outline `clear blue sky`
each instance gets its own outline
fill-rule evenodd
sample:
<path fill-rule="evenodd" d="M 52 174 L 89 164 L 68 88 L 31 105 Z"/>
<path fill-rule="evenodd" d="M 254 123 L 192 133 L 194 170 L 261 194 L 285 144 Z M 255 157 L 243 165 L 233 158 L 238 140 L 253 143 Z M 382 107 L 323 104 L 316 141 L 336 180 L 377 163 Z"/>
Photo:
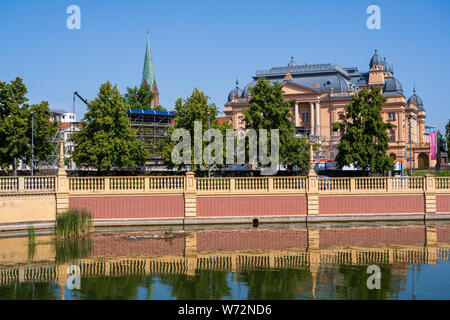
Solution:
<path fill-rule="evenodd" d="M 224 1 L 78 0 L 26 1 L 0 0 L 0 81 L 9 81 L 18 76 L 22 77 L 29 90 L 28 98 L 33 102 L 48 100 L 52 108 L 72 109 L 72 92 L 76 91 L 89 100 L 95 97 L 101 84 L 109 80 L 123 92 L 127 86 L 134 86 L 140 83 L 145 50 L 146 31 L 149 30 L 156 76 L 162 105 L 172 108 L 177 98 L 189 96 L 195 86 L 205 92 L 221 110 L 237 76 L 243 87 L 250 79 L 255 70 L 286 65 L 292 55 L 298 64 L 335 62 L 344 67 L 356 66 L 361 70 L 367 70 L 370 58 L 375 48 L 391 63 L 407 97 L 411 96 L 414 82 L 427 110 L 427 123 L 443 129 L 450 116 L 450 2 L 446 0 L 438 1 L 323 0 L 319 1 L 271 1 L 257 0 L 238 1 L 232 0 Z M 66 29 L 67 8 L 71 3 L 81 7 L 81 30 Z M 366 9 L 371 3 L 381 7 L 381 30 L 368 30 Z M 79 118 L 85 111 L 85 106 L 77 100 L 77 114 Z"/>

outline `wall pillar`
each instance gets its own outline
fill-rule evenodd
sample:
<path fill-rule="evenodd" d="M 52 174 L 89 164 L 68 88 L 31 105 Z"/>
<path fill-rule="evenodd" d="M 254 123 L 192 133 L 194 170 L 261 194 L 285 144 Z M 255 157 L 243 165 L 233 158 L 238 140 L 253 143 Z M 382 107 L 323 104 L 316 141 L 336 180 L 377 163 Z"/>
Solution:
<path fill-rule="evenodd" d="M 185 217 L 195 217 L 196 215 L 196 197 L 197 199 L 196 185 L 194 173 L 190 171 L 186 173 L 185 182 L 184 201 L 185 213 Z"/>
<path fill-rule="evenodd" d="M 59 167 L 57 174 L 56 181 L 56 215 L 60 214 L 64 212 L 69 209 L 69 180 L 68 180 L 64 165 L 64 155 L 63 140 L 61 139 L 59 144 L 60 148 L 60 152 Z"/>
<path fill-rule="evenodd" d="M 430 214 L 436 214 L 436 196 L 435 179 L 434 177 L 430 175 L 426 175 L 424 178 L 424 186 L 425 208 L 425 215 Z"/>
<path fill-rule="evenodd" d="M 197 267 L 197 233 L 193 233 L 193 234 L 187 237 L 185 237 L 185 255 L 186 271 L 187 275 L 191 276 L 195 276 L 195 271 Z"/>

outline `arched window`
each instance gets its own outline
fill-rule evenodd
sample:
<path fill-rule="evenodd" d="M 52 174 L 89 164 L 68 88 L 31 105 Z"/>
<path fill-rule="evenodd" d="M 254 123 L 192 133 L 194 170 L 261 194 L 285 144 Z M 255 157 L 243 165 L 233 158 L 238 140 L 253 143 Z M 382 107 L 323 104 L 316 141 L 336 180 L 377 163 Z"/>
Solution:
<path fill-rule="evenodd" d="M 395 142 L 395 132 L 394 130 L 390 130 L 390 131 L 389 135 L 390 139 L 391 142 Z"/>

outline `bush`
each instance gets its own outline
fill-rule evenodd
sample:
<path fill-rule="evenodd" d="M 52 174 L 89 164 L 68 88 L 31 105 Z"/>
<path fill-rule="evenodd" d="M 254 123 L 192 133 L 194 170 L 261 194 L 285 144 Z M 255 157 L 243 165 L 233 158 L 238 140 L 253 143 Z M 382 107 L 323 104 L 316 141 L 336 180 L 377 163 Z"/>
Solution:
<path fill-rule="evenodd" d="M 83 208 L 73 208 L 57 216 L 56 221 L 55 229 L 56 237 L 59 239 L 78 239 L 83 237 L 89 234 L 91 230 L 92 226 L 92 215 L 87 209 Z"/>

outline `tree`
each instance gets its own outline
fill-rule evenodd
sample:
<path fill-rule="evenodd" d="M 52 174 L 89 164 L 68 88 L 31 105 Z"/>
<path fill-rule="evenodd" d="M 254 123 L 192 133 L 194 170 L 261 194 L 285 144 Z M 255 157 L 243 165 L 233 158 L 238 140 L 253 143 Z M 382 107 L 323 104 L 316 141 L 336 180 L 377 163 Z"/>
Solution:
<path fill-rule="evenodd" d="M 32 111 L 34 118 L 34 133 L 35 157 L 44 161 L 48 159 L 55 147 L 49 143 L 53 138 L 58 130 L 57 123 L 50 121 L 50 111 L 48 106 L 48 102 L 44 101 L 38 104 L 30 105 L 26 103 L 28 100 L 25 96 L 27 92 L 26 87 L 21 78 L 18 77 L 9 83 L 0 81 L 0 168 L 9 168 L 14 162 L 14 157 L 18 160 L 22 160 L 28 163 L 31 158 L 31 149 Z"/>
<path fill-rule="evenodd" d="M 251 97 L 249 101 L 251 105 L 249 109 L 243 111 L 246 128 L 248 129 L 252 128 L 256 130 L 263 129 L 268 129 L 268 141 L 270 141 L 270 129 L 278 129 L 280 141 L 279 154 L 280 163 L 290 166 L 296 165 L 301 169 L 306 169 L 309 164 L 309 159 L 308 144 L 306 138 L 296 138 L 294 135 L 294 127 L 293 122 L 288 119 L 292 116 L 290 110 L 295 101 L 284 101 L 282 85 L 275 82 L 271 84 L 269 81 L 261 77 L 253 88 L 250 88 Z"/>
<path fill-rule="evenodd" d="M 387 99 L 381 94 L 381 89 L 377 86 L 370 90 L 362 89 L 357 95 L 353 95 L 351 103 L 346 106 L 344 114 L 339 115 L 340 122 L 333 124 L 333 129 L 343 132 L 338 148 L 338 153 L 336 159 L 339 168 L 349 165 L 355 165 L 359 167 L 364 171 L 370 171 L 374 173 L 383 173 L 394 168 L 393 159 L 385 154 L 389 149 L 389 139 L 387 131 L 394 127 L 392 124 L 384 122 L 381 115 L 382 105 Z"/>
<path fill-rule="evenodd" d="M 101 169 L 108 170 L 112 167 L 122 167 L 133 168 L 144 164 L 147 157 L 148 153 L 144 147 L 142 141 L 137 138 L 137 133 L 132 127 L 126 113 L 127 106 L 116 86 L 113 87 L 109 81 L 101 85 L 99 93 L 97 98 L 88 104 L 88 111 L 81 122 L 81 130 L 72 134 L 71 140 L 75 143 L 73 155 L 73 160 L 80 166 L 91 166 Z"/>
<path fill-rule="evenodd" d="M 127 93 L 125 93 L 123 97 L 126 104 L 127 104 L 133 109 L 141 109 L 150 110 L 152 101 L 154 97 L 154 93 L 152 92 L 150 87 L 147 83 L 143 83 L 139 88 L 136 86 L 132 88 L 127 87 Z"/>
<path fill-rule="evenodd" d="M 191 96 L 184 100 L 180 98 L 176 101 L 175 108 L 176 115 L 174 119 L 174 126 L 169 129 L 171 135 L 175 129 L 183 129 L 187 130 L 192 138 L 194 138 L 194 121 L 202 121 L 202 136 L 208 128 L 208 122 L 211 129 L 219 129 L 224 137 L 225 137 L 225 130 L 232 127 L 227 123 L 223 124 L 219 124 L 217 118 L 219 111 L 214 103 L 210 104 L 208 102 L 209 97 L 195 88 Z M 176 144 L 178 144 L 178 141 L 162 141 L 160 147 L 161 153 L 168 168 L 173 168 L 175 165 L 172 160 L 171 155 L 173 149 Z M 205 149 L 208 142 L 202 142 L 202 151 Z M 194 148 L 191 148 L 191 159 L 194 159 Z M 193 169 L 195 170 L 199 169 L 198 164 L 193 164 Z M 186 167 L 186 164 L 181 164 L 180 168 Z"/>

